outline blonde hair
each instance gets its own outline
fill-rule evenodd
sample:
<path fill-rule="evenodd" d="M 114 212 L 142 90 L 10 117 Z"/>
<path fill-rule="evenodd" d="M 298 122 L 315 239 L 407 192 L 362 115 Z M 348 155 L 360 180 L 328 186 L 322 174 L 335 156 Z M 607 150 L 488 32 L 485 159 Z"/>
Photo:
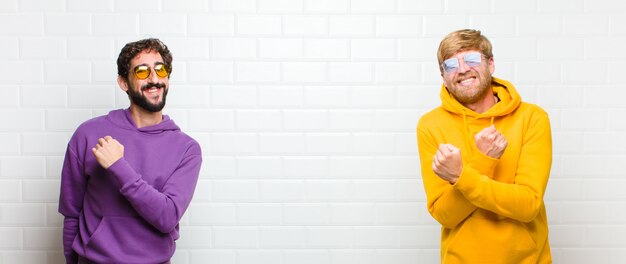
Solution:
<path fill-rule="evenodd" d="M 448 34 L 440 43 L 437 53 L 438 63 L 440 67 L 440 71 L 444 71 L 441 67 L 442 62 L 459 51 L 474 50 L 478 50 L 489 59 L 493 57 L 492 50 L 492 44 L 479 30 L 469 29 L 461 29 Z"/>

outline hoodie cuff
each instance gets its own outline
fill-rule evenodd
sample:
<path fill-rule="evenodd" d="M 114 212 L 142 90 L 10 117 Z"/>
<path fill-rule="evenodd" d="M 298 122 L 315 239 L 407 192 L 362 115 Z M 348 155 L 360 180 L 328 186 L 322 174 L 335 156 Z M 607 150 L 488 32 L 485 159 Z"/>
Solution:
<path fill-rule="evenodd" d="M 469 200 L 479 192 L 479 186 L 481 186 L 480 182 L 489 178 L 483 175 L 473 168 L 472 167 L 464 166 L 463 170 L 460 176 L 457 181 L 453 186 L 463 194 Z"/>
<path fill-rule="evenodd" d="M 127 185 L 136 181 L 140 179 L 140 177 L 125 159 L 122 157 L 117 161 L 110 166 L 108 170 L 110 174 L 117 184 L 119 189 L 123 189 Z"/>
<path fill-rule="evenodd" d="M 488 177 L 488 178 L 493 179 L 495 168 L 500 160 L 488 156 L 478 151 L 478 153 L 472 157 L 470 161 L 467 166 L 475 169 L 479 173 Z"/>

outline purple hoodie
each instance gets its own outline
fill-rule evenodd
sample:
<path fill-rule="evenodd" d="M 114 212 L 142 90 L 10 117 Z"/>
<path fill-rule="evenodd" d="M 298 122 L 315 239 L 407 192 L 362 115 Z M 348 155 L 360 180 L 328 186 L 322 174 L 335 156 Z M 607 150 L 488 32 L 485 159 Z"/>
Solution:
<path fill-rule="evenodd" d="M 69 142 L 63 167 L 59 207 L 59 212 L 65 216 L 63 231 L 64 254 L 68 263 L 76 263 L 79 255 L 97 263 L 161 263 L 169 261 L 175 250 L 175 242 L 179 237 L 179 221 L 190 204 L 197 181 L 202 160 L 200 146 L 195 140 L 183 133 L 175 123 L 167 115 L 163 115 L 163 121 L 156 125 L 140 128 L 136 127 L 128 109 L 111 111 L 108 115 L 89 120 L 79 126 Z M 97 140 L 108 135 L 112 136 L 124 146 L 124 157 L 116 161 L 107 171 L 100 166 L 91 150 L 97 144 Z"/>

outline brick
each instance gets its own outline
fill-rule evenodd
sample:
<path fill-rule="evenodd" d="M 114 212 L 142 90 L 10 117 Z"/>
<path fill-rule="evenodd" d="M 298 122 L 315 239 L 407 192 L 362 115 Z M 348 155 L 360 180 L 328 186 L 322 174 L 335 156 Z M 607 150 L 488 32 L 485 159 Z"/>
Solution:
<path fill-rule="evenodd" d="M 561 30 L 563 26 L 561 16 L 553 15 L 522 15 L 518 17 L 518 24 L 517 22 L 518 33 L 522 36 L 534 37 L 539 36 L 543 36 L 548 37 L 555 36 L 561 34 Z"/>
<path fill-rule="evenodd" d="M 334 203 L 330 205 L 331 213 L 331 224 L 336 225 L 350 225 L 355 226 L 374 225 L 375 213 L 373 205 L 370 203 Z"/>
<path fill-rule="evenodd" d="M 207 203 L 196 203 L 191 205 L 189 209 L 190 223 L 195 226 L 212 225 L 233 225 L 237 223 L 237 207 L 232 204 L 215 203 L 211 204 Z"/>
<path fill-rule="evenodd" d="M 92 1 L 70 0 L 66 0 L 67 10 L 69 11 L 73 11 L 86 12 L 84 11 L 93 12 L 100 12 L 113 11 L 113 0 Z M 120 5 L 115 5 L 118 6 Z"/>
<path fill-rule="evenodd" d="M 121 36 L 119 35 L 136 36 L 139 32 L 139 16 L 136 14 L 93 14 L 92 18 L 93 20 L 93 29 L 94 35 L 101 36 Z"/>
<path fill-rule="evenodd" d="M 214 240 L 215 238 L 214 248 L 256 248 L 259 243 L 259 230 L 254 227 L 215 227 L 213 230 Z"/>
<path fill-rule="evenodd" d="M 257 45 L 255 39 L 242 38 L 218 38 L 212 39 L 211 46 L 211 58 L 224 58 L 247 59 L 251 59 L 256 57 L 257 51 Z"/>
<path fill-rule="evenodd" d="M 396 247 L 397 242 L 397 237 L 396 232 L 394 227 L 358 227 L 354 229 L 355 245 L 356 248 L 374 248 L 378 249 L 383 248 L 392 248 Z"/>
<path fill-rule="evenodd" d="M 626 228 L 622 226 L 594 225 L 585 227 L 585 239 L 582 241 L 585 241 L 585 245 L 592 247 L 611 248 L 613 247 L 618 248 L 623 248 L 626 244 L 621 237 L 626 234 Z"/>
<path fill-rule="evenodd" d="M 188 80 L 194 83 L 225 84 L 232 84 L 234 81 L 234 64 L 231 62 L 189 62 Z"/>
<path fill-rule="evenodd" d="M 298 39 L 269 38 L 265 39 L 259 39 L 259 57 L 265 59 L 295 59 L 302 58 L 303 54 L 303 44 L 302 40 Z"/>
<path fill-rule="evenodd" d="M 434 259 L 427 259 L 419 253 L 422 251 L 413 250 L 389 249 L 391 250 L 381 250 L 375 254 L 373 263 L 376 264 L 391 263 L 400 264 L 404 264 L 417 263 L 421 261 L 437 262 L 438 258 Z"/>
<path fill-rule="evenodd" d="M 375 127 L 375 130 L 382 131 L 409 132 L 409 131 L 413 132 L 415 129 L 415 124 L 417 124 L 419 117 L 417 112 L 413 110 L 377 110 L 375 116 L 374 123 L 379 125 Z"/>
<path fill-rule="evenodd" d="M 422 202 L 426 202 L 426 195 L 424 190 L 423 185 L 421 180 L 409 179 L 404 180 L 396 180 L 397 188 L 397 197 L 399 201 L 408 201 L 413 202 L 417 201 Z M 416 165 L 417 168 L 417 164 Z"/>
<path fill-rule="evenodd" d="M 426 13 L 424 14 L 433 13 L 444 13 L 444 2 L 440 2 L 424 0 L 398 0 L 397 3 L 399 13 Z"/>
<path fill-rule="evenodd" d="M 626 120 L 623 119 L 624 115 L 626 115 L 626 110 L 616 109 L 611 109 L 613 110 L 608 110 L 608 126 L 610 131 L 626 131 Z"/>
<path fill-rule="evenodd" d="M 20 90 L 19 86 L 16 85 L 12 86 L 0 86 L 0 94 L 4 95 L 0 98 L 0 107 L 15 107 L 15 108 L 19 107 L 20 103 Z M 25 94 L 24 98 L 27 98 Z"/>
<path fill-rule="evenodd" d="M 213 243 L 211 242 L 215 239 L 213 229 L 206 227 L 188 226 L 180 229 L 180 235 L 181 239 L 177 241 L 177 248 L 186 249 L 202 249 L 213 248 Z"/>
<path fill-rule="evenodd" d="M 330 251 L 331 259 L 331 264 L 372 264 L 373 262 L 374 251 L 367 249 L 334 249 Z"/>
<path fill-rule="evenodd" d="M 329 167 L 327 158 L 323 157 L 311 156 L 294 156 L 290 157 L 283 157 L 283 173 L 286 178 L 310 178 L 314 179 L 321 178 L 327 178 L 329 174 Z"/>
<path fill-rule="evenodd" d="M 420 174 L 418 165 L 419 161 L 418 157 L 413 155 L 409 156 L 397 156 L 381 157 L 377 157 L 375 161 L 375 172 L 377 176 L 382 177 L 388 177 L 392 176 L 398 178 L 411 179 Z M 415 150 L 417 148 L 416 143 L 413 144 Z"/>
<path fill-rule="evenodd" d="M 331 201 L 336 202 L 340 201 L 343 202 L 353 201 L 355 197 L 354 184 L 349 180 L 310 180 L 306 182 L 306 200 L 311 202 L 327 202 Z"/>
<path fill-rule="evenodd" d="M 91 111 L 87 109 L 51 109 L 46 111 L 46 131 L 67 132 L 72 132 L 82 123 L 87 120 L 92 118 Z"/>
<path fill-rule="evenodd" d="M 523 62 L 517 63 L 516 74 L 515 72 L 516 79 L 520 85 L 528 84 L 535 85 L 553 85 L 561 83 L 561 75 L 562 67 L 559 63 L 542 62 L 530 63 Z"/>
<path fill-rule="evenodd" d="M 574 58 L 578 56 L 583 53 L 584 49 L 584 44 L 582 40 L 566 38 L 555 39 L 551 38 L 547 38 L 543 39 L 539 39 L 537 44 L 538 48 L 538 55 L 540 59 L 549 60 L 556 60 L 561 59 Z"/>
<path fill-rule="evenodd" d="M 47 14 L 45 18 L 45 31 L 47 35 L 66 36 L 85 36 L 91 34 L 91 28 L 92 20 L 90 15 L 84 14 Z"/>
<path fill-rule="evenodd" d="M 552 1 L 547 2 L 543 1 L 537 3 L 538 13 L 555 13 L 559 14 L 576 13 L 583 13 L 585 9 L 585 5 L 584 0 L 575 0 L 571 1 L 563 0 L 558 0 Z"/>
<path fill-rule="evenodd" d="M 604 88 L 605 93 L 599 93 L 590 87 L 584 87 L 583 90 L 584 105 L 588 107 L 618 107 L 623 106 L 623 100 L 620 100 L 621 96 L 605 96 L 608 94 L 617 95 L 621 95 L 623 92 L 623 90 L 619 88 L 610 86 Z"/>
<path fill-rule="evenodd" d="M 605 263 L 609 263 L 608 260 L 609 255 L 608 253 L 609 249 L 600 249 L 596 248 L 582 249 L 577 249 L 563 248 L 563 263 L 588 263 L 592 262 Z"/>
<path fill-rule="evenodd" d="M 584 85 L 596 85 L 603 84 L 607 83 L 607 66 L 605 63 L 593 62 L 572 62 L 563 64 L 562 71 L 563 81 L 565 84 Z M 587 68 L 586 70 L 581 69 L 583 66 Z"/>
<path fill-rule="evenodd" d="M 306 203 L 304 204 L 287 204 L 283 206 L 283 218 L 284 216 L 283 224 L 288 225 L 323 225 L 328 223 L 330 218 L 330 211 L 328 205 L 321 203 Z"/>
<path fill-rule="evenodd" d="M 187 30 L 187 19 L 186 15 L 180 14 L 168 14 L 167 23 L 159 23 L 163 18 L 161 14 L 141 14 L 139 18 L 139 30 L 140 34 L 145 35 L 171 35 L 182 36 L 186 34 Z"/>
<path fill-rule="evenodd" d="M 258 0 L 258 11 L 261 13 L 301 13 L 303 10 L 303 0 Z"/>
<path fill-rule="evenodd" d="M 403 62 L 380 62 L 375 64 L 375 75 L 375 81 L 380 82 L 403 82 L 401 83 L 419 82 L 421 77 L 417 73 L 421 72 L 421 63 Z"/>
<path fill-rule="evenodd" d="M 624 7 L 621 1 L 613 0 L 600 0 L 596 2 L 595 1 L 593 6 L 588 4 L 584 5 L 585 9 L 585 13 L 603 13 L 624 14 L 625 11 L 626 13 L 626 7 Z M 601 6 L 595 6 L 595 4 L 599 5 Z"/>
<path fill-rule="evenodd" d="M 329 34 L 332 36 L 365 36 L 374 34 L 375 24 L 374 18 L 372 16 L 362 15 L 353 15 L 351 16 L 330 16 L 329 21 L 329 27 L 330 29 Z"/>
<path fill-rule="evenodd" d="M 52 62 L 45 62 L 45 79 L 47 83 L 54 84 L 82 84 L 89 83 L 91 76 L 91 67 L 89 62 L 85 61 L 56 61 Z M 82 90 L 87 90 L 84 86 Z M 72 94 L 70 91 L 70 97 Z M 70 98 L 70 102 L 72 101 Z"/>
<path fill-rule="evenodd" d="M 587 224 L 591 225 L 595 223 L 604 223 L 606 220 L 609 212 L 608 207 L 604 203 L 590 202 L 566 202 L 558 204 L 561 219 L 563 224 Z"/>
<path fill-rule="evenodd" d="M 200 0 L 186 0 L 179 3 L 167 2 L 163 2 L 163 11 L 170 12 L 208 12 L 209 3 L 208 1 Z"/>
<path fill-rule="evenodd" d="M 320 133 L 318 134 L 311 134 L 307 135 L 307 153 L 322 154 L 333 154 L 348 153 L 350 144 L 349 141 L 349 135 L 345 133 Z"/>
<path fill-rule="evenodd" d="M 350 52 L 351 50 L 351 58 L 356 59 L 392 59 L 396 57 L 396 41 L 391 39 L 355 39 L 351 41 Z"/>
<path fill-rule="evenodd" d="M 194 264 L 211 263 L 234 264 L 236 264 L 236 251 L 232 250 L 220 250 L 212 249 L 208 250 L 195 250 L 190 252 L 191 258 L 191 262 L 190 263 Z"/>
<path fill-rule="evenodd" d="M 329 113 L 329 127 L 331 130 L 344 131 L 370 131 L 373 127 L 373 110 L 331 110 Z"/>
<path fill-rule="evenodd" d="M 396 153 L 400 154 L 409 155 L 413 155 L 416 153 L 417 147 L 417 142 L 415 133 L 394 133 L 396 137 Z"/>
<path fill-rule="evenodd" d="M 209 58 L 209 40 L 205 38 L 177 37 L 167 37 L 160 39 L 165 43 L 166 43 L 169 49 L 173 52 L 175 61 L 181 60 L 198 60 L 205 59 Z M 191 66 L 189 71 L 194 70 Z M 187 63 L 191 65 L 191 62 Z M 178 64 L 174 66 L 179 66 Z"/>
<path fill-rule="evenodd" d="M 607 112 L 604 110 L 594 110 L 590 109 L 582 110 L 575 110 L 571 110 L 563 111 L 561 116 L 563 125 L 563 128 L 569 131 L 601 131 L 606 129 L 607 125 Z"/>
<path fill-rule="evenodd" d="M 265 180 L 260 182 L 259 192 L 261 201 L 268 202 L 301 202 L 305 200 L 305 186 L 304 181 L 300 180 Z"/>
<path fill-rule="evenodd" d="M 567 164 L 567 166 L 563 166 L 562 171 L 563 175 L 568 175 L 568 177 L 578 178 L 593 175 L 605 175 L 607 166 L 605 158 L 594 155 L 584 155 L 576 154 L 574 155 L 561 155 L 560 160 L 563 164 Z M 593 166 L 598 166 L 592 169 L 588 166 Z"/>
<path fill-rule="evenodd" d="M 355 235 L 354 230 L 350 227 L 310 227 L 307 231 L 307 248 L 335 248 L 343 246 L 350 246 L 354 245 Z"/>
<path fill-rule="evenodd" d="M 585 136 L 583 147 L 587 153 L 593 154 L 604 154 L 623 155 L 625 152 L 623 148 L 618 144 L 626 142 L 626 135 L 623 133 L 590 133 Z M 598 145 L 599 144 L 609 144 L 604 146 Z"/>
<path fill-rule="evenodd" d="M 284 19 L 284 32 L 286 35 L 309 36 L 325 36 L 328 34 L 329 26 L 328 18 L 325 16 L 313 16 L 309 15 L 303 16 L 291 15 L 293 16 L 286 16 Z"/>
<path fill-rule="evenodd" d="M 0 37 L 0 58 L 3 59 L 17 59 L 20 54 L 20 44 L 17 38 L 5 37 Z"/>
<path fill-rule="evenodd" d="M 0 250 L 8 250 L 6 249 L 14 250 L 18 250 L 22 248 L 23 239 L 22 230 L 21 228 L 16 228 L 0 227 L 0 233 L 3 234 L 0 238 Z"/>
<path fill-rule="evenodd" d="M 220 180 L 214 182 L 214 192 L 213 196 L 215 201 L 232 202 L 250 202 L 257 201 L 259 196 L 259 187 L 256 181 L 246 180 Z"/>
<path fill-rule="evenodd" d="M 281 79 L 281 67 L 280 63 L 270 62 L 239 62 L 235 64 L 235 78 L 237 82 L 252 82 L 256 83 L 261 82 L 279 82 Z"/>
<path fill-rule="evenodd" d="M 66 40 L 59 38 L 22 38 L 20 45 L 21 52 L 19 53 L 22 58 L 33 59 L 57 59 L 66 58 L 67 54 L 66 53 Z"/>
<path fill-rule="evenodd" d="M 352 140 L 352 148 L 353 152 L 357 153 L 372 154 L 389 154 L 394 152 L 395 148 L 395 138 L 392 134 L 370 133 L 354 133 Z"/>
<path fill-rule="evenodd" d="M 583 150 L 583 141 L 584 137 L 582 132 L 565 132 L 563 133 L 554 133 L 552 137 L 553 137 L 553 152 L 556 154 L 569 154 L 571 155 L 579 153 L 582 148 Z"/>
<path fill-rule="evenodd" d="M 372 14 L 391 13 L 395 12 L 396 8 L 395 5 L 395 1 L 375 0 L 362 0 L 358 1 L 352 1 L 350 7 L 351 13 L 368 13 Z"/>
<path fill-rule="evenodd" d="M 43 14 L 3 14 L 0 18 L 0 25 L 20 25 L 18 26 L 4 26 L 0 28 L 0 33 L 3 37 L 10 36 L 42 36 L 44 33 L 44 18 Z M 48 26 L 46 23 L 46 29 Z"/>
<path fill-rule="evenodd" d="M 230 36 L 234 35 L 235 25 L 235 16 L 228 14 L 213 14 L 209 15 L 197 14 L 188 15 L 188 22 L 187 26 L 188 34 L 192 35 L 205 36 Z"/>
<path fill-rule="evenodd" d="M 516 18 L 510 15 L 481 15 L 477 16 L 472 16 L 471 20 L 471 24 L 472 28 L 478 28 L 482 32 L 488 36 L 493 37 L 500 37 L 504 36 L 509 37 L 516 37 L 515 31 L 510 29 L 517 27 Z"/>
<path fill-rule="evenodd" d="M 257 250 L 249 250 L 243 251 L 238 252 L 237 259 L 237 264 L 269 264 L 276 263 L 276 261 L 282 258 L 282 253 L 278 250 L 263 250 L 261 251 Z"/>
<path fill-rule="evenodd" d="M 308 59 L 333 59 L 348 58 L 349 54 L 348 53 L 348 41 L 343 39 L 305 39 L 304 42 L 304 57 Z"/>
<path fill-rule="evenodd" d="M 324 14 L 335 13 L 347 13 L 349 9 L 349 0 L 304 0 L 304 8 L 306 13 L 320 13 Z"/>
<path fill-rule="evenodd" d="M 63 155 L 65 152 L 68 140 L 69 140 L 67 133 L 51 132 L 46 132 L 44 133 L 26 133 L 22 134 L 22 153 L 28 155 Z"/>
<path fill-rule="evenodd" d="M 237 35 L 281 35 L 283 26 L 283 23 L 281 17 L 273 15 L 238 15 L 236 19 L 236 23 L 237 25 L 236 29 Z"/>
<path fill-rule="evenodd" d="M 286 110 L 283 112 L 284 122 L 284 127 L 286 130 L 297 131 L 310 131 L 325 130 L 328 126 L 328 115 L 327 111 L 323 110 Z"/>
<path fill-rule="evenodd" d="M 398 40 L 397 56 L 401 59 L 421 59 L 436 60 L 436 48 L 439 44 L 440 40 L 433 38 L 403 38 Z"/>
<path fill-rule="evenodd" d="M 248 106 L 255 106 L 257 103 L 257 92 L 255 87 L 251 86 L 212 86 L 211 89 L 211 93 L 209 96 L 211 99 L 211 105 L 221 107 Z"/>
<path fill-rule="evenodd" d="M 113 87 L 109 86 L 94 85 L 90 86 L 70 86 L 68 89 L 69 98 L 68 105 L 72 107 L 77 107 L 81 108 L 88 107 L 95 107 L 110 108 L 114 106 L 115 102 L 115 98 L 114 94 L 116 91 Z"/>
<path fill-rule="evenodd" d="M 269 107 L 298 107 L 303 105 L 303 100 L 304 96 L 302 87 L 298 86 L 258 86 L 259 96 L 259 105 Z"/>
<path fill-rule="evenodd" d="M 256 135 L 251 133 L 217 133 L 212 135 L 211 140 L 213 143 L 211 150 L 214 153 L 229 153 L 248 154 L 257 153 L 258 149 L 257 145 L 258 140 Z"/>
<path fill-rule="evenodd" d="M 203 107 L 207 107 L 210 101 L 209 96 L 209 88 L 202 86 L 186 86 L 182 89 L 178 89 L 173 93 L 168 93 L 167 106 L 173 108 L 186 108 Z"/>
<path fill-rule="evenodd" d="M 60 180 L 60 174 L 61 174 L 64 157 L 65 156 L 48 156 L 46 159 L 46 179 L 51 179 Z"/>
<path fill-rule="evenodd" d="M 626 194 L 618 190 L 620 185 L 624 183 L 624 180 L 618 179 L 595 179 L 586 181 L 584 187 L 583 187 L 585 195 L 584 198 L 588 201 L 602 201 L 623 200 L 626 198 Z"/>
<path fill-rule="evenodd" d="M 95 38 L 70 38 L 67 44 L 68 48 L 68 58 L 73 59 L 114 59 L 115 57 L 113 48 L 115 43 L 111 40 L 104 38 Z"/>
<path fill-rule="evenodd" d="M 240 13 L 254 13 L 257 9 L 257 5 L 255 0 L 212 0 L 211 3 L 211 10 L 215 12 Z"/>
<path fill-rule="evenodd" d="M 609 23 L 608 27 L 610 35 L 619 35 L 621 36 L 626 35 L 626 16 L 621 16 L 617 15 L 619 16 L 610 16 L 609 19 Z"/>
<path fill-rule="evenodd" d="M 306 245 L 306 229 L 299 227 L 270 227 L 266 228 L 262 228 L 260 231 L 260 244 L 261 248 L 278 248 L 282 249 L 287 248 L 304 248 Z M 275 263 L 276 259 L 270 263 Z"/>
<path fill-rule="evenodd" d="M 0 132 L 26 132 L 43 131 L 45 123 L 45 112 L 42 110 L 18 109 L 3 109 L 3 115 L 0 115 L 0 124 L 11 124 L 11 126 L 1 127 Z M 29 122 L 24 122 L 24 120 L 29 120 Z"/>
<path fill-rule="evenodd" d="M 217 109 L 213 110 L 191 110 L 189 113 L 191 121 L 190 125 L 190 129 L 194 131 L 232 131 L 234 128 L 235 120 L 235 116 L 234 111 L 230 110 L 224 110 Z"/>
<path fill-rule="evenodd" d="M 46 85 L 44 86 L 22 86 L 22 105 L 28 107 L 40 107 L 44 106 L 51 107 L 62 107 L 67 105 L 67 87 L 59 85 Z M 16 102 L 21 101 L 15 97 Z M 8 95 L 11 93 L 2 93 Z"/>
<path fill-rule="evenodd" d="M 567 15 L 563 17 L 563 23 L 562 34 L 566 36 L 583 36 L 587 37 L 594 36 L 607 36 L 609 29 L 609 17 L 604 15 Z"/>
<path fill-rule="evenodd" d="M 464 25 L 469 26 L 469 17 L 466 15 L 424 15 L 422 20 L 423 22 L 423 29 L 424 27 L 423 35 L 429 37 L 435 37 L 440 39 L 449 33 L 453 31 L 457 30 Z"/>
<path fill-rule="evenodd" d="M 362 201 L 372 201 L 381 202 L 386 201 L 388 202 L 397 200 L 397 183 L 393 180 L 358 180 L 354 181 L 355 195 L 357 200 Z"/>
<path fill-rule="evenodd" d="M 3 253 L 3 260 L 7 263 L 35 264 L 46 263 L 47 259 L 46 253 L 41 251 L 37 252 L 31 252 L 33 251 L 28 252 L 21 250 L 23 251 L 8 251 Z"/>
<path fill-rule="evenodd" d="M 329 65 L 329 80 L 332 82 L 371 82 L 374 68 L 372 63 L 366 62 L 330 62 Z"/>
<path fill-rule="evenodd" d="M 61 240 L 62 231 L 61 228 L 25 228 L 23 237 L 24 241 L 24 247 L 29 250 L 38 249 L 57 250 L 61 250 L 62 248 L 61 244 L 56 242 Z"/>
<path fill-rule="evenodd" d="M 296 154 L 303 153 L 306 148 L 306 139 L 304 135 L 297 133 L 277 133 L 273 134 L 260 134 L 259 137 L 260 152 L 263 153 L 279 154 L 284 155 L 287 153 Z"/>
<path fill-rule="evenodd" d="M 415 86 L 396 86 L 396 105 L 407 107 L 417 108 L 424 109 L 432 109 L 440 105 L 440 101 L 439 96 L 440 91 L 437 86 L 423 85 L 419 85 Z"/>
<path fill-rule="evenodd" d="M 284 264 L 310 264 L 325 263 L 329 263 L 330 258 L 328 250 L 291 250 L 293 251 L 288 251 L 284 253 Z"/>
<path fill-rule="evenodd" d="M 278 110 L 238 110 L 236 113 L 237 117 L 236 122 L 236 128 L 240 130 L 249 131 L 280 131 L 282 128 L 282 113 Z"/>
<path fill-rule="evenodd" d="M 374 157 L 361 156 L 363 157 L 331 157 L 329 161 L 330 177 L 333 178 L 350 178 L 355 179 L 370 178 L 375 175 L 374 170 Z"/>
<path fill-rule="evenodd" d="M 422 21 L 422 16 L 402 15 L 395 15 L 393 16 L 381 16 L 377 17 L 376 22 L 376 34 L 379 36 L 417 36 L 421 35 Z"/>
<path fill-rule="evenodd" d="M 45 222 L 45 208 L 43 204 L 29 204 L 21 203 L 19 204 L 4 204 L 0 205 L 0 224 L 5 227 L 14 226 L 26 227 L 33 226 L 43 226 Z"/>
<path fill-rule="evenodd" d="M 9 13 L 10 12 L 17 12 L 18 8 L 18 1 L 16 0 L 7 0 L 2 3 L 4 4 L 0 6 L 0 11 Z"/>
<path fill-rule="evenodd" d="M 238 157 L 237 160 L 237 178 L 251 179 L 260 178 L 264 179 L 271 178 L 280 178 L 282 175 L 282 160 L 278 157 Z"/>
<path fill-rule="evenodd" d="M 419 206 L 422 204 L 416 203 L 382 203 L 375 205 L 376 219 L 376 223 L 383 225 L 414 225 L 418 224 L 420 217 L 419 215 L 425 211 L 425 207 Z"/>
<path fill-rule="evenodd" d="M 282 219 L 282 206 L 277 204 L 253 204 L 237 205 L 237 217 L 239 225 L 281 225 Z M 261 231 L 260 238 L 262 247 L 264 244 L 264 233 L 262 229 Z"/>
<path fill-rule="evenodd" d="M 211 178 L 234 178 L 236 174 L 236 161 L 233 157 L 215 156 L 211 156 L 209 157 L 203 158 L 203 167 L 211 168 L 208 171 L 208 176 Z"/>
<path fill-rule="evenodd" d="M 39 84 L 43 82 L 44 73 L 42 63 L 38 62 L 5 62 L 0 65 L 0 72 L 4 73 L 0 75 L 0 79 L 3 83 L 3 85 L 12 84 Z"/>
<path fill-rule="evenodd" d="M 343 86 L 316 86 L 314 87 L 305 87 L 305 105 L 311 107 L 338 107 L 340 108 L 349 106 L 350 96 L 350 91 L 349 87 Z"/>
<path fill-rule="evenodd" d="M 509 0 L 505 0 L 497 3 L 494 3 L 493 8 L 494 12 L 499 13 L 513 13 L 517 14 L 524 13 L 532 13 L 537 12 L 537 6 L 536 2 L 521 2 Z"/>
<path fill-rule="evenodd" d="M 359 87 L 352 87 L 351 92 L 351 102 L 353 106 L 381 107 L 388 107 L 394 104 L 395 98 L 395 91 L 394 87 L 390 86 L 363 86 Z"/>
<path fill-rule="evenodd" d="M 6 180 L 2 179 L 4 180 L 0 180 L 0 202 L 4 203 L 9 202 L 20 202 L 22 197 L 21 186 L 21 181 L 17 180 Z M 0 245 L 4 244 L 3 243 L 0 237 Z M 0 248 L 4 248 L 1 245 Z"/>
<path fill-rule="evenodd" d="M 465 1 L 459 0 L 451 0 L 446 6 L 446 13 L 457 14 L 474 14 L 476 15 L 481 14 L 485 14 L 490 13 L 491 9 L 491 5 L 490 1 L 486 0 L 475 1 L 474 3 L 469 3 Z"/>

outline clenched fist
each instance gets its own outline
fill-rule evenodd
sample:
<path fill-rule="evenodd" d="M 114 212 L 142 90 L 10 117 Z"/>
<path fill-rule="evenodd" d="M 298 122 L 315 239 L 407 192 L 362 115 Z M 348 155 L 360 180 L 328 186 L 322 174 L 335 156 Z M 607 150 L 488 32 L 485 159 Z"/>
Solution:
<path fill-rule="evenodd" d="M 474 137 L 477 148 L 484 154 L 490 157 L 497 159 L 501 157 L 505 150 L 508 144 L 508 142 L 504 136 L 500 132 L 496 130 L 494 125 L 488 126 L 490 127 L 485 128 L 475 135 Z"/>
<path fill-rule="evenodd" d="M 433 170 L 440 178 L 453 184 L 458 180 L 462 171 L 463 166 L 461 154 L 460 149 L 450 144 L 440 144 L 438 149 L 433 159 L 432 166 Z"/>
<path fill-rule="evenodd" d="M 94 147 L 92 149 L 97 161 L 103 168 L 107 169 L 118 160 L 124 156 L 124 146 L 110 136 L 106 136 L 98 139 L 98 144 Z"/>

